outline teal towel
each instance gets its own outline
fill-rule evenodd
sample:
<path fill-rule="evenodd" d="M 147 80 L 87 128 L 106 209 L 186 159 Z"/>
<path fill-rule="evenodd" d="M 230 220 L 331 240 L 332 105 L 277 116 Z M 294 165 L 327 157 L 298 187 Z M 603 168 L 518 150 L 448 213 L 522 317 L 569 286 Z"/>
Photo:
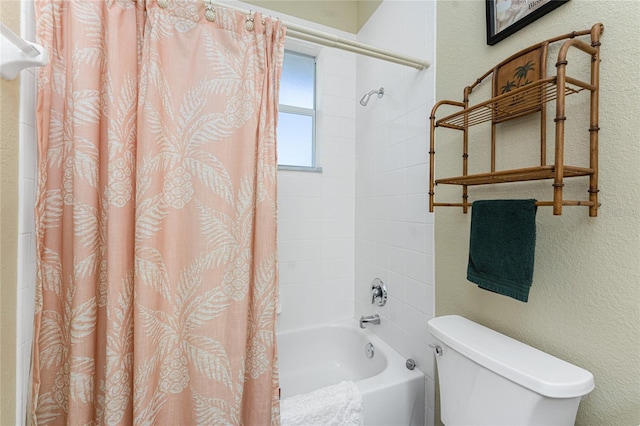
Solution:
<path fill-rule="evenodd" d="M 508 296 L 520 301 L 527 302 L 533 274 L 536 232 L 535 217 L 537 209 L 534 198 L 525 200 L 485 200 L 477 201 L 472 204 L 472 211 L 467 279 L 484 289 Z"/>

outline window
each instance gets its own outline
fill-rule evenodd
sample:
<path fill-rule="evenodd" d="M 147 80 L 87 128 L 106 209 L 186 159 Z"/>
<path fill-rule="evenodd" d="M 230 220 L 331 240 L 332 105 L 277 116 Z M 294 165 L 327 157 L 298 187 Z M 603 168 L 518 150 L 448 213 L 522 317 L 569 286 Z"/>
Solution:
<path fill-rule="evenodd" d="M 286 50 L 285 53 L 280 86 L 279 101 L 279 112 L 277 133 L 278 137 L 278 161 L 280 169 L 301 170 L 316 170 L 315 155 L 315 71 L 316 65 L 314 57 Z"/>

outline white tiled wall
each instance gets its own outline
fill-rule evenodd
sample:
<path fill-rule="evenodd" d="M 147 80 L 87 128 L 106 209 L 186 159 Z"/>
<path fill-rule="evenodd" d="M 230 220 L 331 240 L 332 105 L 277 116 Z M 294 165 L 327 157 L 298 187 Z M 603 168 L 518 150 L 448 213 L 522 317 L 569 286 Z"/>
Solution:
<path fill-rule="evenodd" d="M 36 181 L 37 139 L 36 141 L 35 100 L 36 87 L 35 78 L 35 68 L 30 68 L 20 72 L 20 115 L 19 168 L 18 277 L 17 311 L 16 386 L 16 424 L 25 424 L 26 404 L 29 391 L 29 380 L 31 349 L 33 338 L 33 323 L 35 292 L 35 231 L 34 212 Z M 24 39 L 32 41 L 35 37 L 34 9 L 32 1 L 23 1 L 21 7 L 21 34 Z"/>
<path fill-rule="evenodd" d="M 432 62 L 432 67 L 422 71 L 361 56 L 357 57 L 357 97 L 383 86 L 385 91 L 383 98 L 373 96 L 367 106 L 357 108 L 356 165 L 356 264 L 355 278 L 356 316 L 378 313 L 382 316 L 381 325 L 369 327 L 405 357 L 415 359 L 419 368 L 427 375 L 427 424 L 434 423 L 434 359 L 428 344 L 427 321 L 434 316 L 433 215 L 428 212 L 428 117 L 435 98 L 434 50 L 435 40 L 435 1 L 397 1 L 385 0 L 358 34 L 358 41 L 418 58 L 425 58 Z M 389 291 L 389 302 L 383 308 L 371 304 L 370 282 L 377 276 L 384 281 Z"/>
<path fill-rule="evenodd" d="M 353 317 L 354 302 L 355 166 L 355 72 L 356 60 L 354 54 L 327 48 L 317 48 L 317 62 L 317 165 L 323 168 L 321 173 L 293 171 L 280 171 L 278 176 L 279 228 L 279 261 L 281 314 L 278 319 L 278 326 L 281 330 Z"/>

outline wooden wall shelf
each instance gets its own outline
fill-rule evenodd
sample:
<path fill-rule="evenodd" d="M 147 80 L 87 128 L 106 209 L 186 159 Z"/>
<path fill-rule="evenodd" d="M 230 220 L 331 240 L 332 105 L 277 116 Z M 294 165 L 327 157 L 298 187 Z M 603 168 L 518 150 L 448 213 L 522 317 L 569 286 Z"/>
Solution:
<path fill-rule="evenodd" d="M 469 209 L 467 186 L 553 179 L 553 200 L 537 202 L 542 206 L 553 206 L 553 213 L 560 216 L 563 206 L 589 206 L 589 216 L 597 217 L 598 201 L 598 105 L 599 83 L 600 43 L 603 26 L 598 23 L 589 30 L 577 31 L 546 40 L 521 51 L 504 60 L 464 89 L 462 102 L 447 100 L 440 101 L 433 107 L 430 119 L 431 124 L 430 139 L 430 179 L 429 204 L 432 213 L 435 206 L 454 206 L 463 208 L 465 214 Z M 540 160 L 537 166 L 508 170 L 496 170 L 495 162 L 496 152 L 496 134 L 500 123 L 535 113 L 539 113 L 540 131 Z M 564 164 L 565 112 L 565 97 L 580 92 L 590 93 L 590 112 L 589 139 L 590 149 L 589 168 Z M 454 177 L 435 179 L 435 158 L 436 132 L 438 128 L 454 129 L 462 132 L 463 147 L 462 151 L 463 175 Z M 490 172 L 468 175 L 469 149 L 469 128 L 485 122 L 491 122 L 491 161 Z M 590 56 L 590 82 L 567 76 L 567 54 L 571 48 L 577 49 Z M 589 176 L 588 200 L 563 200 L 563 179 L 578 176 Z M 546 104 L 555 100 L 555 152 L 553 164 L 546 164 L 546 125 L 547 115 Z M 462 185 L 462 203 L 435 202 L 435 186 L 439 184 Z M 469 98 L 474 89 L 491 75 L 492 82 L 492 98 L 470 105 Z M 559 50 L 556 66 L 557 73 L 553 76 L 546 76 L 547 57 L 549 44 L 564 41 Z M 444 104 L 462 109 L 438 119 L 437 112 Z M 581 40 L 590 36 L 589 44 Z"/>
<path fill-rule="evenodd" d="M 436 179 L 435 184 L 442 184 L 465 185 L 471 186 L 474 185 L 480 185 L 537 180 L 553 179 L 555 176 L 555 166 L 539 166 L 535 167 L 518 169 L 454 177 L 448 178 Z M 569 166 L 565 166 L 563 172 L 563 177 L 589 176 L 594 173 L 594 169 Z"/>

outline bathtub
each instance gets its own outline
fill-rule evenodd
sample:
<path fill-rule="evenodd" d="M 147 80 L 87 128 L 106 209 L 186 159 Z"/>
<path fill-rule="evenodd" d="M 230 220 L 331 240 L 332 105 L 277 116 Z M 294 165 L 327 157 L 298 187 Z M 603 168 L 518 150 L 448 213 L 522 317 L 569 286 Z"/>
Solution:
<path fill-rule="evenodd" d="M 354 381 L 363 397 L 365 426 L 379 425 L 384 426 L 424 425 L 425 395 L 424 374 L 419 369 L 410 370 L 406 368 L 404 358 L 369 330 L 359 328 L 355 320 L 347 320 L 326 325 L 302 328 L 277 333 L 281 395 L 282 399 L 295 395 L 308 392 L 345 381 Z M 365 346 L 369 343 L 373 345 L 374 355 L 371 359 L 367 356 Z"/>

